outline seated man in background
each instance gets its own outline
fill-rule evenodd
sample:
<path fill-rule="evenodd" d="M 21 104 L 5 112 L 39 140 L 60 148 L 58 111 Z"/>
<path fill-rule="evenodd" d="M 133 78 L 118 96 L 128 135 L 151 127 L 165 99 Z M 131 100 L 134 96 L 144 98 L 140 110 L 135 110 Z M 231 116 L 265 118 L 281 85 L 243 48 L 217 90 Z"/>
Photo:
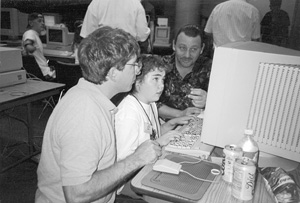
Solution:
<path fill-rule="evenodd" d="M 117 93 L 130 90 L 139 70 L 135 65 L 139 52 L 139 46 L 133 37 L 125 31 L 104 26 L 95 31 L 82 41 L 78 50 L 79 61 L 83 75 L 79 82 L 67 92 L 54 109 L 49 119 L 44 133 L 41 157 L 37 171 L 38 177 L 38 187 L 35 202 L 106 202 L 113 203 L 115 199 L 115 192 L 135 172 L 145 165 L 155 162 L 161 154 L 161 148 L 156 141 L 149 140 L 144 142 L 130 156 L 116 163 L 116 143 L 114 131 L 114 116 L 117 111 L 116 107 L 109 99 Z"/>
<path fill-rule="evenodd" d="M 164 119 L 168 119 L 188 115 L 196 115 L 200 114 L 205 105 L 210 72 L 212 63 L 211 59 L 201 56 L 204 46 L 202 39 L 202 32 L 196 25 L 186 25 L 179 30 L 173 42 L 173 46 L 174 54 L 162 57 L 164 61 L 172 66 L 172 71 L 166 74 L 164 90 L 158 104 L 159 116 Z"/>
<path fill-rule="evenodd" d="M 44 56 L 43 51 L 43 46 L 40 37 L 41 33 L 45 30 L 44 20 L 42 15 L 37 13 L 31 13 L 28 17 L 28 23 L 27 30 L 23 35 L 22 42 L 23 50 L 23 54 L 24 56 L 29 55 L 33 55 L 45 79 L 51 81 L 55 79 L 56 77 L 56 73 L 53 67 L 49 67 L 48 64 L 47 60 Z"/>

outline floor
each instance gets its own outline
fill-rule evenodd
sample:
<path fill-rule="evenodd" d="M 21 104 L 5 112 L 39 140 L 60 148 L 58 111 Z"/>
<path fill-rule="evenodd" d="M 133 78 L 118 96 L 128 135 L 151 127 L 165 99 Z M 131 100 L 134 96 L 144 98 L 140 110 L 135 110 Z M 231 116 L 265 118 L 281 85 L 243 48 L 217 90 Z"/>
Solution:
<path fill-rule="evenodd" d="M 20 164 L 0 174 L 0 203 L 29 203 L 34 202 L 34 197 L 37 186 L 37 177 L 36 173 L 37 165 L 36 159 L 33 158 L 23 162 Z M 27 135 L 27 129 L 23 123 L 12 118 L 9 116 L 16 116 L 19 118 L 26 120 L 26 106 L 20 106 L 18 107 L 4 112 L 0 112 L 0 144 L 1 154 L 4 159 L 3 164 L 3 168 L 7 166 L 20 158 L 28 152 L 26 143 L 25 143 Z M 52 111 L 53 110 L 48 106 L 42 114 L 41 113 L 45 103 L 41 101 L 34 102 L 32 106 L 34 130 L 34 145 L 37 150 L 41 147 L 42 137 L 46 123 Z M 11 115 L 7 116 L 7 114 Z"/>

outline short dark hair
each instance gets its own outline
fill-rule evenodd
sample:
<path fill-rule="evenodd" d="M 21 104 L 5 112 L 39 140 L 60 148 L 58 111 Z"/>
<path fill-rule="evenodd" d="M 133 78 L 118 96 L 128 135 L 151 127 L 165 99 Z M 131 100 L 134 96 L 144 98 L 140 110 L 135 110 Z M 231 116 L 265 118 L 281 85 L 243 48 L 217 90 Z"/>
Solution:
<path fill-rule="evenodd" d="M 106 81 L 106 77 L 111 67 L 115 67 L 119 70 L 123 70 L 126 63 L 135 56 L 139 57 L 140 51 L 139 45 L 135 39 L 128 33 L 121 29 L 116 28 L 112 28 L 108 26 L 104 26 L 99 28 L 92 33 L 86 38 L 83 39 L 79 46 L 78 53 L 79 63 L 81 67 L 83 76 L 87 80 L 96 84 L 101 84 Z"/>
<path fill-rule="evenodd" d="M 140 56 L 138 60 L 141 65 L 142 65 L 141 72 L 140 74 L 136 76 L 136 81 L 134 82 L 142 82 L 148 73 L 157 69 L 161 71 L 165 71 L 167 73 L 171 71 L 171 66 L 165 62 L 163 61 L 161 57 L 157 55 L 148 54 L 144 54 Z M 132 92 L 136 92 L 135 87 L 133 84 Z"/>
<path fill-rule="evenodd" d="M 283 0 L 270 0 L 270 6 L 277 7 L 281 7 L 282 1 Z"/>
<path fill-rule="evenodd" d="M 31 12 L 28 16 L 28 23 L 27 28 L 31 28 L 31 27 L 30 23 L 36 19 L 41 18 L 43 18 L 43 15 L 39 13 L 33 12 L 32 14 Z"/>
<path fill-rule="evenodd" d="M 175 44 L 176 44 L 178 36 L 180 35 L 178 34 L 185 33 L 185 35 L 189 36 L 190 37 L 195 37 L 200 36 L 202 42 L 203 40 L 203 30 L 202 30 L 197 26 L 193 24 L 188 24 L 184 26 L 179 29 L 176 35 L 174 40 Z"/>
<path fill-rule="evenodd" d="M 83 20 L 76 20 L 74 23 L 74 37 L 71 47 L 73 51 L 77 48 L 75 47 L 78 47 L 83 38 L 80 35 L 81 28 L 82 26 Z"/>

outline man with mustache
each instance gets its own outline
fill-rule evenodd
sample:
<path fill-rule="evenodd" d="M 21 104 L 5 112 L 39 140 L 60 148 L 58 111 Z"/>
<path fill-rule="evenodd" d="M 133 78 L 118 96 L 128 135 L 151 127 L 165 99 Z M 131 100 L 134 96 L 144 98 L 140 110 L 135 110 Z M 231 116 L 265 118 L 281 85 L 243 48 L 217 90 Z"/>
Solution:
<path fill-rule="evenodd" d="M 196 25 L 186 25 L 179 30 L 173 42 L 173 47 L 174 53 L 169 56 L 164 56 L 163 60 L 172 66 L 172 70 L 166 75 L 164 91 L 158 103 L 158 108 L 160 117 L 166 120 L 187 115 L 199 115 L 205 106 L 210 72 L 212 63 L 211 59 L 201 56 L 201 54 L 204 48 L 204 44 L 202 40 L 203 33 Z"/>

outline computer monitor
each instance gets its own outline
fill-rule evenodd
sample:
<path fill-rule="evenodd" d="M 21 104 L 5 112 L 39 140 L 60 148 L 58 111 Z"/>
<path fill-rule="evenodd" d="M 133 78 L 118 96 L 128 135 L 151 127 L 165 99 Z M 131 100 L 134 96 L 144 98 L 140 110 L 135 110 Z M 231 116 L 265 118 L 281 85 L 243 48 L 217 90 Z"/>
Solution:
<path fill-rule="evenodd" d="M 23 35 L 23 34 L 26 30 L 28 22 L 28 14 L 20 12 L 20 11 L 14 8 L 1 8 L 1 39 L 17 39 Z"/>
<path fill-rule="evenodd" d="M 170 27 L 156 27 L 155 30 L 155 42 L 153 43 L 158 44 L 169 44 L 170 36 Z"/>
<path fill-rule="evenodd" d="M 223 148 L 227 144 L 236 144 L 242 137 L 245 129 L 254 129 L 254 138 L 257 142 L 261 153 L 259 165 L 264 166 L 268 166 L 272 165 L 286 167 L 284 161 L 291 160 L 300 163 L 300 51 L 293 50 L 273 45 L 257 42 L 238 42 L 216 48 L 214 54 L 212 68 L 209 85 L 201 140 L 205 143 Z M 285 159 L 279 159 L 280 156 Z"/>
<path fill-rule="evenodd" d="M 57 24 L 60 24 L 61 22 L 61 16 L 57 13 L 43 13 L 44 21 L 45 25 L 48 26 L 53 26 Z"/>
<path fill-rule="evenodd" d="M 47 26 L 46 45 L 47 48 L 50 49 L 62 50 L 67 51 L 71 51 L 71 45 L 73 41 L 74 37 L 74 33 L 69 32 L 67 27 L 66 27 L 63 25 L 57 24 L 59 25 L 51 26 Z"/>

